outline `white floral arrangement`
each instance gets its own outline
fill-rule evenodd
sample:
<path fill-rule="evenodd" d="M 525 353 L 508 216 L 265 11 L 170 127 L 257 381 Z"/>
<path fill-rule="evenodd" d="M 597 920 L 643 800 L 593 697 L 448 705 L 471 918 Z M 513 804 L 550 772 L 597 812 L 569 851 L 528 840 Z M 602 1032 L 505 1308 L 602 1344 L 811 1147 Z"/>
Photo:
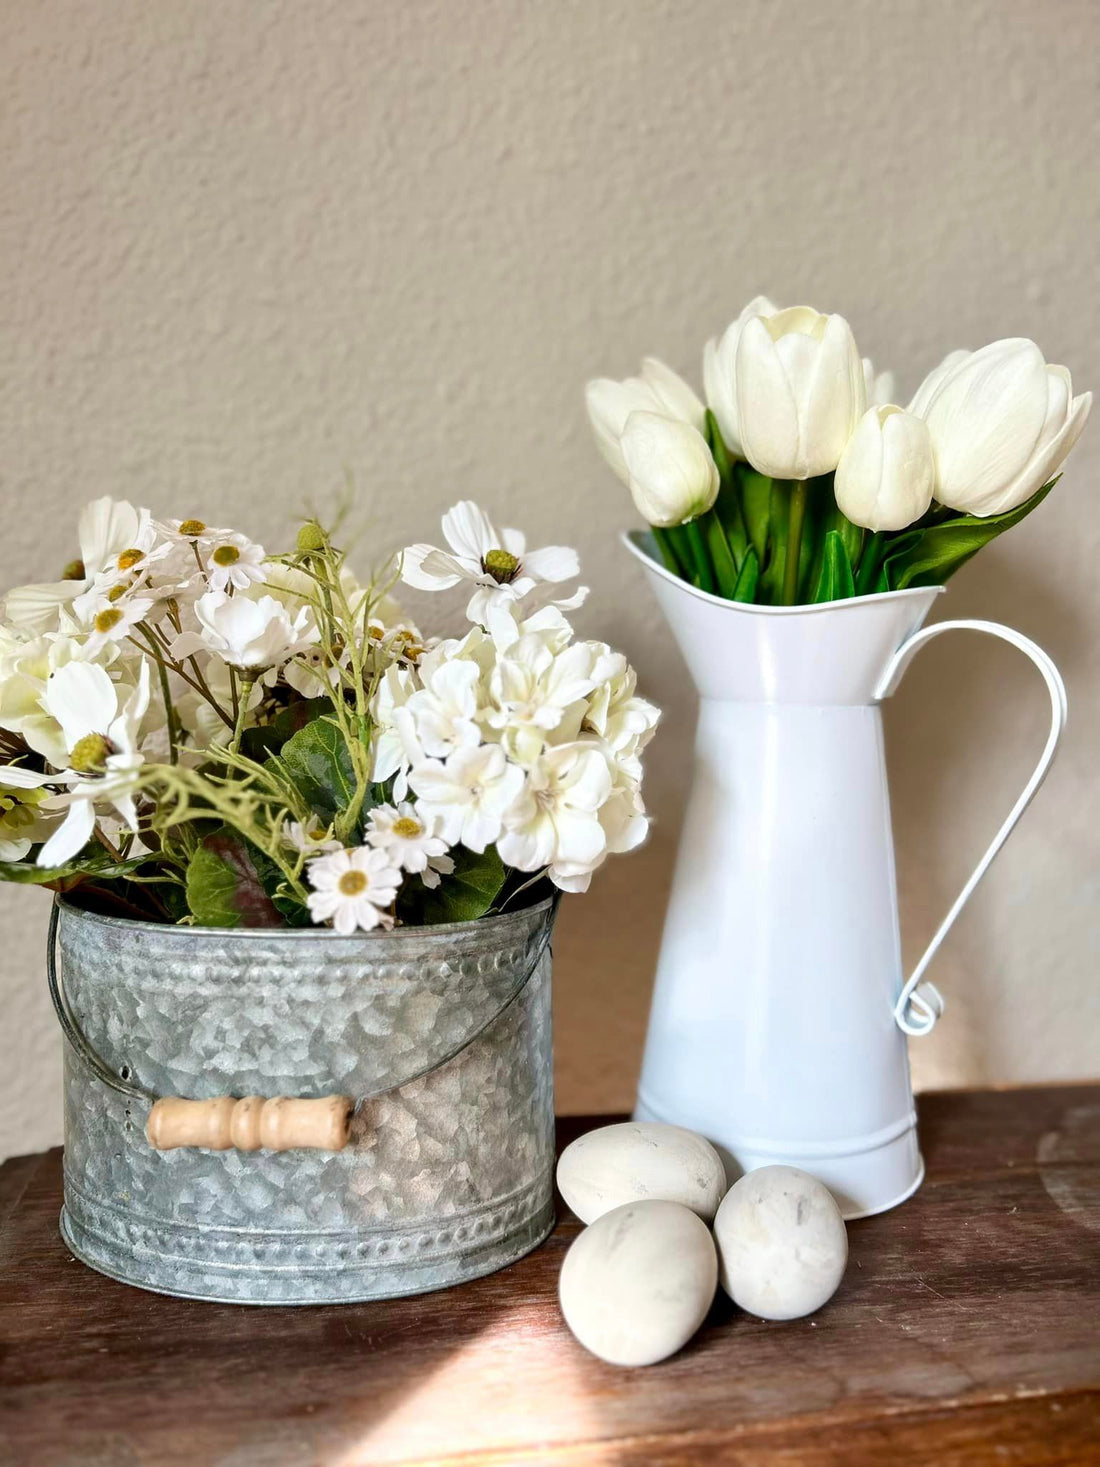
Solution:
<path fill-rule="evenodd" d="M 706 402 L 663 362 L 647 357 L 638 378 L 590 381 L 586 404 L 598 447 L 613 470 L 627 484 L 668 571 L 708 593 L 749 604 L 793 605 L 942 584 L 991 539 L 1019 522 L 1043 501 L 1084 428 L 1092 404 L 1091 392 L 1075 396 L 1068 369 L 1047 363 L 1036 343 L 1024 338 L 1001 339 L 976 351 L 955 350 L 926 378 L 905 408 L 895 401 L 895 377 L 862 358 L 847 320 L 802 306 L 781 309 L 763 296 L 754 298 L 719 338 L 707 342 L 701 363 Z"/>
<path fill-rule="evenodd" d="M 576 552 L 559 546 L 529 552 L 518 530 L 498 530 L 476 504 L 460 502 L 442 518 L 448 550 L 413 544 L 368 585 L 357 582 L 327 530 L 313 521 L 302 526 L 293 553 L 271 556 L 244 535 L 193 519 L 158 521 L 145 509 L 104 497 L 88 505 L 79 522 L 80 555 L 58 583 L 23 586 L 7 594 L 0 631 L 0 878 L 77 892 L 84 905 L 145 920 L 233 927 L 329 924 L 340 933 L 468 920 L 541 899 L 553 889 L 582 892 L 607 855 L 635 848 L 647 834 L 640 758 L 660 715 L 636 693 L 636 676 L 624 657 L 602 642 L 578 640 L 565 614 L 582 603 L 586 589 L 555 601 L 537 593 L 579 574 Z M 425 637 L 389 594 L 398 579 L 426 591 L 469 585 L 468 628 L 457 638 Z"/>

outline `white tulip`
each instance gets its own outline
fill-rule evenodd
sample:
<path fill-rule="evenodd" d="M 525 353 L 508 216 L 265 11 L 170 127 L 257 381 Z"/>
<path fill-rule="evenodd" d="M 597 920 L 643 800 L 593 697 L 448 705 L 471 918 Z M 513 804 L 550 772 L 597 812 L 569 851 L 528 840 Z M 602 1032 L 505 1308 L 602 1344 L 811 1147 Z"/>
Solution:
<path fill-rule="evenodd" d="M 910 407 L 926 420 L 937 459 L 936 500 L 952 509 L 984 517 L 1005 512 L 1023 503 L 1054 476 L 1081 434 L 1091 407 L 1091 392 L 1073 397 L 1070 373 L 1064 366 L 1048 365 L 1035 343 L 1023 337 L 997 341 L 973 353 L 954 353 L 926 379 Z"/>
<path fill-rule="evenodd" d="M 720 485 L 719 474 L 709 448 L 701 433 L 688 423 L 645 411 L 634 411 L 627 419 L 620 442 L 628 477 L 627 481 L 638 510 L 651 525 L 666 528 L 682 524 L 706 512 L 714 504 Z"/>
<path fill-rule="evenodd" d="M 926 422 L 894 405 L 870 407 L 860 421 L 837 466 L 834 483 L 836 502 L 847 518 L 855 524 L 875 531 L 903 529 L 925 514 L 931 504 L 935 483 L 935 458 Z"/>
<path fill-rule="evenodd" d="M 755 317 L 745 322 L 736 351 L 735 372 L 738 420 L 745 457 L 760 472 L 776 479 L 802 480 L 833 472 L 865 408 L 866 389 L 863 365 L 849 324 L 840 315 L 823 315 L 808 307 L 793 307 L 768 317 Z"/>
<path fill-rule="evenodd" d="M 893 403 L 896 383 L 895 374 L 889 370 L 876 373 L 872 359 L 865 356 L 862 360 L 865 383 L 865 398 L 868 406 L 887 406 Z"/>
<path fill-rule="evenodd" d="M 717 422 L 727 448 L 735 457 L 744 458 L 737 410 L 735 379 L 735 363 L 737 346 L 746 321 L 756 316 L 773 316 L 781 309 L 763 295 L 752 298 L 719 339 L 711 338 L 704 347 L 703 378 L 706 401 Z"/>
<path fill-rule="evenodd" d="M 592 380 L 586 387 L 586 406 L 599 451 L 623 483 L 629 483 L 629 473 L 621 448 L 621 439 L 628 418 L 635 411 L 655 413 L 690 425 L 702 434 L 705 423 L 705 407 L 691 387 L 671 369 L 657 359 L 650 357 L 643 360 L 641 376 L 620 381 L 605 378 Z"/>

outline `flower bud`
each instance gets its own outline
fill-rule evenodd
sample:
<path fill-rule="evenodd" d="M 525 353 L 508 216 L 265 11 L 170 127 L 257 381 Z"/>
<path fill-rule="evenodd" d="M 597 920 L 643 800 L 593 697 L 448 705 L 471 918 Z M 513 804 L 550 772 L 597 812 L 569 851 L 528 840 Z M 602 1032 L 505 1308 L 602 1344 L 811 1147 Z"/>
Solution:
<path fill-rule="evenodd" d="M 650 525 L 667 528 L 692 520 L 712 507 L 719 491 L 719 473 L 702 433 L 689 424 L 648 411 L 634 411 L 627 418 L 621 437 L 621 448 L 628 475 L 628 483 L 637 508 Z"/>
<path fill-rule="evenodd" d="M 837 466 L 834 484 L 835 499 L 843 514 L 855 524 L 875 531 L 904 529 L 925 514 L 931 503 L 935 481 L 935 462 L 931 439 L 924 421 L 894 405 L 871 407 L 862 417 Z"/>
<path fill-rule="evenodd" d="M 910 408 L 926 420 L 935 452 L 937 468 L 936 499 L 952 509 L 984 517 L 1008 511 L 1023 503 L 1054 476 L 1083 431 L 1091 406 L 1091 392 L 1073 397 L 1070 373 L 1064 366 L 1048 365 L 1035 343 L 1022 337 L 995 342 L 973 353 L 955 352 L 934 371 L 915 395 Z"/>
<path fill-rule="evenodd" d="M 744 458 L 737 410 L 735 376 L 736 349 L 746 322 L 756 316 L 771 316 L 778 313 L 779 308 L 765 296 L 755 296 L 745 307 L 720 338 L 708 340 L 704 349 L 703 378 L 706 401 L 717 422 L 727 449 L 735 457 Z"/>
<path fill-rule="evenodd" d="M 866 390 L 863 365 L 849 324 L 840 315 L 823 315 L 808 307 L 793 307 L 768 317 L 753 317 L 745 323 L 736 349 L 735 372 L 738 419 L 745 458 L 760 472 L 774 478 L 800 480 L 833 472 L 864 409 Z"/>

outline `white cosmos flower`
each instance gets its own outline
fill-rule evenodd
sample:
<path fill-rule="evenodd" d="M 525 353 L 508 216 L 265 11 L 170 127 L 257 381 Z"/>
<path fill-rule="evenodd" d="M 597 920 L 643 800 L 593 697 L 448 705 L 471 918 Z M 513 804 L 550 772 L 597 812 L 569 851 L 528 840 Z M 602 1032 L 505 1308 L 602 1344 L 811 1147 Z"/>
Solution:
<path fill-rule="evenodd" d="M 595 869 L 606 850 L 607 838 L 597 814 L 612 792 L 612 775 L 603 753 L 594 745 L 575 742 L 546 750 L 527 775 L 524 788 L 505 816 L 505 831 L 498 841 L 498 850 L 504 863 L 528 872 L 548 868 L 552 880 L 559 862 L 566 869 Z"/>
<path fill-rule="evenodd" d="M 81 514 L 78 525 L 79 560 L 74 562 L 72 575 L 58 583 L 34 584 L 15 588 L 5 597 L 5 616 L 12 624 L 34 632 L 57 631 L 60 610 L 89 589 L 99 573 L 118 569 L 120 557 L 125 556 L 130 568 L 142 561 L 155 543 L 156 533 L 147 510 L 136 508 L 126 501 L 103 497 L 88 504 Z"/>
<path fill-rule="evenodd" d="M 60 725 L 48 710 L 45 699 L 47 682 L 52 673 L 69 662 L 90 660 L 86 647 L 79 638 L 51 634 L 9 644 L 0 655 L 0 727 L 20 735 L 31 750 L 43 757 L 56 768 L 65 768 L 67 748 Z M 96 663 L 117 673 L 121 697 L 127 697 L 137 677 L 138 658 L 128 659 L 122 657 L 116 644 L 108 644 L 100 648 L 94 659 Z"/>
<path fill-rule="evenodd" d="M 212 591 L 226 591 L 231 587 L 237 590 L 245 590 L 253 584 L 267 582 L 267 573 L 264 564 L 265 551 L 262 546 L 235 532 L 218 537 L 205 557 L 206 577 Z"/>
<path fill-rule="evenodd" d="M 365 838 L 369 844 L 387 853 L 388 857 L 404 871 L 420 874 L 425 886 L 433 889 L 439 885 L 441 875 L 450 875 L 454 869 L 454 860 L 447 854 L 448 844 L 440 833 L 441 821 L 439 815 L 424 813 L 410 801 L 397 806 L 381 805 L 370 811 Z"/>
<path fill-rule="evenodd" d="M 387 928 L 393 926 L 393 917 L 389 911 L 396 899 L 402 876 L 384 851 L 365 846 L 353 849 L 340 850 L 312 861 L 306 866 L 306 874 L 314 889 L 306 900 L 314 923 L 330 921 L 337 932 L 345 936 L 351 935 L 358 929 L 369 931 L 380 926 Z"/>
<path fill-rule="evenodd" d="M 409 783 L 419 799 L 419 808 L 426 814 L 439 815 L 441 832 L 450 845 L 461 843 L 479 854 L 498 838 L 502 830 L 504 814 L 519 793 L 524 781 L 523 769 L 510 763 L 499 745 L 487 744 L 471 749 L 459 749 L 444 762 L 429 759 L 411 769 Z"/>
<path fill-rule="evenodd" d="M 200 633 L 183 633 L 171 646 L 172 655 L 180 659 L 201 650 L 215 653 L 231 666 L 248 671 L 263 671 L 279 666 L 317 642 L 320 633 L 305 607 L 301 608 L 293 620 L 283 602 L 266 595 L 254 600 L 244 596 L 231 596 L 221 591 L 209 591 L 196 601 L 194 609 L 201 628 Z"/>
<path fill-rule="evenodd" d="M 414 721 L 419 745 L 428 757 L 445 758 L 456 749 L 474 747 L 482 740 L 476 721 L 480 670 L 475 662 L 457 657 L 440 663 L 424 677 L 424 685 L 409 696 L 406 706 Z"/>
<path fill-rule="evenodd" d="M 469 581 L 475 588 L 466 611 L 469 619 L 484 626 L 489 607 L 499 601 L 522 599 L 540 582 L 563 582 L 580 573 L 576 551 L 559 545 L 527 552 L 525 537 L 520 531 L 511 529 L 497 530 L 484 511 L 471 501 L 461 501 L 442 517 L 443 534 L 451 548 L 449 552 L 424 543 L 413 544 L 402 553 L 401 579 L 420 590 L 441 591 Z"/>
<path fill-rule="evenodd" d="M 123 702 L 119 690 L 102 667 L 91 663 L 71 662 L 58 669 L 48 680 L 45 696 L 48 710 L 61 726 L 67 749 L 67 767 L 62 778 L 69 788 L 54 803 L 68 810 L 63 822 L 41 849 L 36 862 L 41 867 L 61 866 L 84 848 L 95 828 L 97 803 L 110 806 L 130 830 L 137 832 L 137 817 L 133 799 L 144 760 L 138 747 L 141 728 L 149 703 L 149 662 L 142 659 L 137 686 Z"/>

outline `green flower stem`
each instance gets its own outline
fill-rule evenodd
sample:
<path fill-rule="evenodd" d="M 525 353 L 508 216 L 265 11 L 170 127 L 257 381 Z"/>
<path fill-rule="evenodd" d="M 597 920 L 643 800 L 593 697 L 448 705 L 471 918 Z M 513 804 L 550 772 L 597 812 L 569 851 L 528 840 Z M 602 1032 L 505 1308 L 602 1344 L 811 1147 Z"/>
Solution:
<path fill-rule="evenodd" d="M 797 602 L 800 556 L 808 493 L 808 483 L 804 480 L 792 482 L 789 500 L 789 515 L 782 590 L 782 604 L 790 606 Z"/>
<path fill-rule="evenodd" d="M 230 745 L 230 751 L 234 754 L 238 752 L 248 713 L 250 696 L 254 685 L 254 680 L 243 675 L 240 680 L 239 691 L 237 695 L 237 711 L 233 735 Z"/>
<path fill-rule="evenodd" d="M 165 714 L 169 745 L 170 763 L 174 765 L 178 764 L 178 754 L 176 724 L 176 716 L 172 702 L 167 669 L 161 649 L 155 638 L 142 623 L 138 628 L 145 636 L 156 662 Z"/>
<path fill-rule="evenodd" d="M 709 555 L 698 520 L 691 520 L 684 526 L 687 542 L 692 556 L 697 583 L 700 589 L 713 594 L 716 588 L 713 571 Z"/>
<path fill-rule="evenodd" d="M 680 577 L 682 573 L 677 557 L 671 543 L 668 531 L 656 526 L 652 526 L 651 531 L 665 566 L 673 575 Z"/>

